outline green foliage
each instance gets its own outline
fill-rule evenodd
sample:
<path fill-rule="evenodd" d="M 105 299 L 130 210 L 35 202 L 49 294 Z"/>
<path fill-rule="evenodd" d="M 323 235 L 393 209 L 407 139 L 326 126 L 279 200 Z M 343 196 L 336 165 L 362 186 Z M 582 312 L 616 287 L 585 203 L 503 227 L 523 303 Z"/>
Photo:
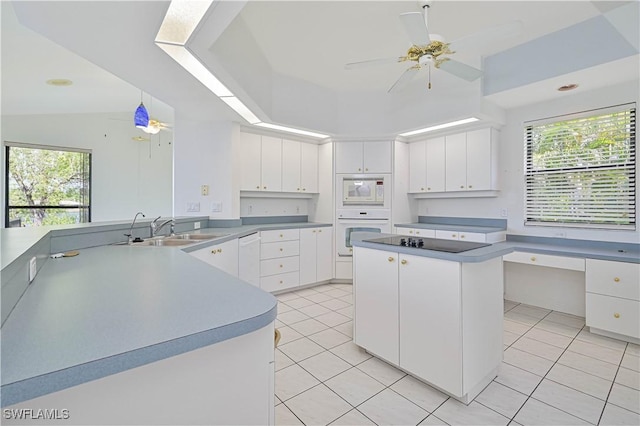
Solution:
<path fill-rule="evenodd" d="M 84 215 L 75 210 L 55 209 L 55 210 L 36 208 L 40 206 L 77 205 L 79 206 L 88 205 L 89 201 L 88 177 L 89 173 L 89 154 L 84 153 L 43 149 L 35 149 L 19 147 L 10 147 L 9 158 L 9 206 L 32 207 L 31 209 L 11 209 L 11 219 L 20 217 L 24 226 L 78 223 Z"/>

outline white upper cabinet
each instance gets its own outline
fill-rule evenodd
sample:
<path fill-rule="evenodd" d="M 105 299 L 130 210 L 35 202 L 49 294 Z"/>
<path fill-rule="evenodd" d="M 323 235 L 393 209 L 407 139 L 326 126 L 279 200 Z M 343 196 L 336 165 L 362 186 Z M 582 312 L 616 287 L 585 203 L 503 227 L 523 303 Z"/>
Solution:
<path fill-rule="evenodd" d="M 287 192 L 302 193 L 318 193 L 318 146 L 314 144 L 242 132 L 240 148 L 241 164 L 241 191 L 250 191 Z"/>
<path fill-rule="evenodd" d="M 464 191 L 467 187 L 467 178 L 466 174 L 467 166 L 466 137 L 466 132 L 460 134 L 450 135 L 445 137 L 445 187 L 446 191 Z"/>
<path fill-rule="evenodd" d="M 468 196 L 471 191 L 487 191 L 483 196 L 494 195 L 489 192 L 498 190 L 497 179 L 497 131 L 490 128 L 476 130 L 410 143 L 410 193 L 419 194 L 428 194 L 432 193 L 437 197 L 439 193 L 449 192 L 458 194 L 449 194 L 445 196 Z"/>
<path fill-rule="evenodd" d="M 262 190 L 267 191 L 282 191 L 282 139 L 266 136 L 262 136 L 262 159 L 261 164 L 262 174 Z"/>
<path fill-rule="evenodd" d="M 241 133 L 241 142 L 240 146 L 241 166 L 242 170 L 241 177 L 241 190 L 252 191 L 258 191 L 262 189 L 261 168 L 261 136 L 248 133 Z"/>
<path fill-rule="evenodd" d="M 335 144 L 336 154 L 336 173 L 349 174 L 372 173 L 391 173 L 391 150 L 392 146 L 390 142 L 382 141 L 384 142 L 338 142 Z"/>
<path fill-rule="evenodd" d="M 418 193 L 443 192 L 445 189 L 445 137 L 440 137 L 412 143 L 409 145 L 410 151 L 410 193 Z"/>
<path fill-rule="evenodd" d="M 314 193 L 318 193 L 319 189 L 318 183 L 319 177 L 319 170 L 318 166 L 319 156 L 319 152 L 318 145 L 309 143 L 301 143 L 301 156 L 300 163 L 301 167 L 300 180 L 300 187 L 302 192 Z"/>
<path fill-rule="evenodd" d="M 298 192 L 302 189 L 300 187 L 301 175 L 301 142 L 282 139 L 282 191 L 287 192 Z"/>

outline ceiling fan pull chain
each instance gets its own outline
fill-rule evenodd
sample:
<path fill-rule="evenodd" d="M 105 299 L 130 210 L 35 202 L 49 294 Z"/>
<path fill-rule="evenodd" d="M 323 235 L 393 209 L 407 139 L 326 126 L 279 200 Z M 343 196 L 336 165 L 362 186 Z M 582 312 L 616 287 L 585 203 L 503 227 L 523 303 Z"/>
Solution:
<path fill-rule="evenodd" d="M 431 85 L 431 67 L 429 64 L 428 69 L 428 89 L 430 90 L 432 86 Z"/>

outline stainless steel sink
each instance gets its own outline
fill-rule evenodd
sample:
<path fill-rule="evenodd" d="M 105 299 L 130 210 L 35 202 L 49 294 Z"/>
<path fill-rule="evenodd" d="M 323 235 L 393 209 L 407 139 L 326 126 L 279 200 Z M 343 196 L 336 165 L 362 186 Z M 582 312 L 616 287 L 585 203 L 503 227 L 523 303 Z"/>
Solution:
<path fill-rule="evenodd" d="M 224 237 L 230 234 L 192 234 L 186 233 L 188 234 L 180 234 L 166 237 L 165 240 L 169 239 L 172 240 L 201 240 L 199 241 L 205 240 L 209 240 Z"/>
<path fill-rule="evenodd" d="M 200 240 L 179 239 L 159 238 L 155 238 L 153 239 L 146 240 L 142 242 L 131 244 L 134 246 L 165 246 L 170 247 L 181 246 L 195 243 Z"/>

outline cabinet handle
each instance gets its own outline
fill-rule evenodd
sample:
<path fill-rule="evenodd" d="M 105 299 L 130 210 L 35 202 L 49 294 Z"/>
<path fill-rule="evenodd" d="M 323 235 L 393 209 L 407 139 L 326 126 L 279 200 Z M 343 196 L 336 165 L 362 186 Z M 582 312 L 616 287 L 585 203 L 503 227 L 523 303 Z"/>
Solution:
<path fill-rule="evenodd" d="M 615 277 L 614 280 L 614 282 L 620 282 L 620 278 L 619 277 Z"/>
<path fill-rule="evenodd" d="M 470 189 L 474 187 L 471 185 L 469 185 L 468 188 L 470 188 Z"/>
<path fill-rule="evenodd" d="M 534 262 L 536 261 L 536 257 L 533 256 L 529 259 Z"/>
<path fill-rule="evenodd" d="M 313 230 L 312 233 L 316 233 L 316 230 Z"/>
<path fill-rule="evenodd" d="M 394 260 L 394 258 L 392 257 L 388 257 L 388 261 L 391 262 L 395 261 Z"/>
<path fill-rule="evenodd" d="M 427 187 L 427 191 L 428 189 L 430 192 L 431 188 L 432 187 Z"/>
<path fill-rule="evenodd" d="M 317 231 L 320 233 L 323 231 L 321 229 Z"/>
<path fill-rule="evenodd" d="M 281 264 L 278 266 L 281 268 L 283 268 L 283 265 Z"/>
<path fill-rule="evenodd" d="M 424 187 L 419 188 L 422 190 L 420 191 L 424 191 L 425 190 Z"/>
<path fill-rule="evenodd" d="M 259 184 L 257 187 L 256 185 L 256 189 L 260 189 L 260 188 Z"/>
<path fill-rule="evenodd" d="M 420 233 L 420 231 L 416 231 L 416 235 L 419 235 Z"/>
<path fill-rule="evenodd" d="M 297 188 L 297 191 L 300 191 L 300 188 Z"/>
<path fill-rule="evenodd" d="M 458 236 L 455 234 L 450 235 L 454 238 L 455 238 Z"/>
<path fill-rule="evenodd" d="M 620 314 L 618 313 L 614 313 L 613 317 L 614 315 L 614 319 L 615 317 L 616 319 L 620 318 Z"/>
<path fill-rule="evenodd" d="M 263 189 L 267 189 L 266 185 L 265 187 L 264 185 Z"/>
<path fill-rule="evenodd" d="M 365 168 L 365 171 L 369 171 L 369 169 L 367 168 Z"/>
<path fill-rule="evenodd" d="M 283 284 L 283 281 L 281 280 L 278 282 L 281 284 Z"/>
<path fill-rule="evenodd" d="M 283 238 L 283 234 L 279 234 L 279 237 L 282 238 Z"/>
<path fill-rule="evenodd" d="M 464 189 L 464 185 L 461 185 L 460 188 L 463 189 Z"/>
<path fill-rule="evenodd" d="M 358 171 L 361 171 L 361 168 L 358 168 Z"/>
<path fill-rule="evenodd" d="M 401 264 L 403 265 L 407 264 L 407 260 L 403 260 L 405 259 L 401 260 Z"/>
<path fill-rule="evenodd" d="M 303 188 L 303 191 L 306 191 L 306 188 Z"/>
<path fill-rule="evenodd" d="M 459 235 L 461 236 L 458 238 L 463 239 L 465 238 L 465 235 Z"/>
<path fill-rule="evenodd" d="M 218 253 L 222 253 L 222 249 L 220 248 L 218 249 L 217 250 Z"/>
<path fill-rule="evenodd" d="M 353 249 L 351 248 L 350 247 L 349 252 L 353 252 Z"/>
<path fill-rule="evenodd" d="M 414 232 L 411 230 L 408 232 L 411 234 Z"/>
<path fill-rule="evenodd" d="M 283 250 L 283 248 L 278 249 L 282 252 Z"/>
<path fill-rule="evenodd" d="M 216 250 L 215 249 L 211 251 L 212 254 L 216 254 Z"/>

